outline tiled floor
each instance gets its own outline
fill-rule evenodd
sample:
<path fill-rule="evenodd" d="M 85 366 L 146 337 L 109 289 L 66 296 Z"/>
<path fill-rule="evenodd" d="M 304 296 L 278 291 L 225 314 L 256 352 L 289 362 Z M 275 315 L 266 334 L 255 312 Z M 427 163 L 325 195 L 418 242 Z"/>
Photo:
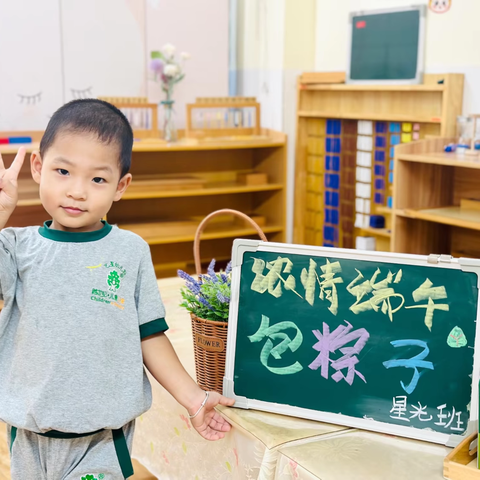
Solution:
<path fill-rule="evenodd" d="M 9 465 L 9 456 L 6 439 L 6 428 L 4 423 L 0 423 L 0 480 L 10 480 Z M 128 480 L 156 480 L 156 477 L 152 476 L 144 467 L 134 460 L 133 460 L 135 475 Z"/>

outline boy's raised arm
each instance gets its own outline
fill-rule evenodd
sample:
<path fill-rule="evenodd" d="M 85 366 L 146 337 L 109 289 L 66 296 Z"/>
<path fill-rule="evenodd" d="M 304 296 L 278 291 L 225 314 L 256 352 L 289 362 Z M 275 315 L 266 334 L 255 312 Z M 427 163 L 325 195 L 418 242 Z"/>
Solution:
<path fill-rule="evenodd" d="M 18 198 L 18 176 L 23 164 L 26 153 L 26 149 L 21 146 L 16 156 L 9 169 L 5 168 L 1 154 L 0 155 L 0 230 L 3 229 L 14 210 L 17 204 Z"/>

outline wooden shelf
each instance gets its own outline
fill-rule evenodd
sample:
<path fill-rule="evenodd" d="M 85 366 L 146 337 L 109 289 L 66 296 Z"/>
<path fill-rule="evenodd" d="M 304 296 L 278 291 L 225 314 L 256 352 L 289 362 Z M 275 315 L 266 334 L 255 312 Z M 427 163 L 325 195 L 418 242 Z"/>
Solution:
<path fill-rule="evenodd" d="M 331 91 L 389 91 L 428 92 L 441 92 L 445 90 L 445 84 L 430 84 L 408 85 L 397 85 L 393 84 L 389 85 L 363 84 L 302 84 L 301 89 L 304 90 Z"/>
<path fill-rule="evenodd" d="M 472 210 L 453 206 L 449 207 L 416 210 L 412 209 L 398 210 L 396 214 L 403 217 L 423 220 L 464 228 L 475 230 L 480 230 L 480 210 Z"/>
<path fill-rule="evenodd" d="M 125 200 L 185 197 L 236 194 L 257 192 L 278 191 L 284 188 L 282 184 L 277 183 L 257 185 L 243 185 L 229 182 L 205 184 L 205 188 L 201 188 L 176 190 L 168 190 L 162 191 L 161 186 L 157 189 L 153 188 L 152 182 L 148 182 L 148 189 L 145 188 L 144 182 L 134 180 L 121 199 Z M 25 207 L 42 205 L 38 194 L 38 185 L 32 181 L 24 180 L 22 183 L 19 193 L 18 207 Z"/>
<path fill-rule="evenodd" d="M 375 212 L 378 214 L 390 215 L 392 213 L 392 209 L 388 207 L 384 206 L 376 205 L 374 207 Z"/>
<path fill-rule="evenodd" d="M 159 152 L 182 151 L 223 150 L 232 150 L 258 148 L 283 147 L 285 143 L 284 136 L 276 132 L 266 129 L 262 129 L 262 134 L 258 136 L 246 136 L 215 137 L 200 139 L 193 139 L 181 138 L 178 142 L 167 143 L 159 139 L 146 139 L 136 140 L 133 145 L 133 152 Z M 0 145 L 0 154 L 16 154 L 20 146 L 26 147 L 28 153 L 39 149 L 39 142 L 24 144 Z"/>
<path fill-rule="evenodd" d="M 332 84 L 315 84 L 315 73 L 308 73 L 297 82 L 297 120 L 294 229 L 293 241 L 300 244 L 314 239 L 316 244 L 333 244 L 341 248 L 354 248 L 358 234 L 375 236 L 376 249 L 380 251 L 393 250 L 396 239 L 393 233 L 396 212 L 386 207 L 379 207 L 375 204 L 381 198 L 384 206 L 392 199 L 396 207 L 417 209 L 459 204 L 458 196 L 452 197 L 448 185 L 453 172 L 446 172 L 443 182 L 437 185 L 438 172 L 434 169 L 423 177 L 433 185 L 418 185 L 413 174 L 401 183 L 395 181 L 401 168 L 400 176 L 404 178 L 406 170 L 415 171 L 415 175 L 423 175 L 422 168 L 402 160 L 409 154 L 422 156 L 417 161 L 425 162 L 425 153 L 442 150 L 444 146 L 433 148 L 419 146 L 404 150 L 404 146 L 422 145 L 423 140 L 412 142 L 413 138 L 426 139 L 452 136 L 456 135 L 456 120 L 462 109 L 464 78 L 463 74 L 424 74 L 422 85 Z M 355 196 L 359 193 L 355 168 L 360 158 L 355 152 L 373 149 L 368 169 L 362 171 L 372 182 L 368 198 Z M 369 225 L 356 215 L 365 215 L 365 209 L 357 198 L 369 201 L 372 210 L 368 214 L 385 215 L 385 229 L 359 229 L 354 227 L 355 223 Z M 332 199 L 338 199 L 338 227 L 325 222 L 334 215 L 324 203 L 324 192 L 333 191 Z M 455 180 L 463 187 L 464 198 L 477 198 L 477 188 L 470 177 Z M 395 166 L 394 187 L 390 182 L 390 147 L 399 140 L 404 141 L 394 147 Z M 341 159 L 338 177 L 331 176 L 338 155 Z M 401 217 L 406 233 L 415 221 Z M 462 165 L 461 160 L 444 157 L 444 164 L 455 161 L 455 165 Z M 478 165 L 466 158 L 466 165 L 480 169 L 480 158 Z M 406 235 L 404 243 L 415 246 L 421 243 L 416 239 L 410 242 Z M 383 169 L 375 169 L 384 156 L 386 161 Z M 384 123 L 406 123 L 400 127 L 390 125 L 385 129 Z M 438 192 L 451 197 L 437 201 Z M 365 120 L 373 125 L 358 123 Z M 436 231 L 431 238 L 439 238 Z M 442 236 L 437 245 L 444 241 Z M 377 151 L 386 155 L 376 155 Z M 403 248 L 403 238 L 399 244 Z M 328 158 L 333 150 L 333 157 Z M 433 195 L 435 200 L 428 198 Z"/>
<path fill-rule="evenodd" d="M 326 111 L 311 111 L 301 110 L 297 112 L 299 117 L 312 118 L 347 119 L 381 121 L 408 122 L 429 123 L 441 124 L 442 120 L 441 117 L 437 116 L 417 115 L 389 114 L 385 113 L 379 114 L 372 112 L 364 113 L 366 112 L 358 112 Z"/>
<path fill-rule="evenodd" d="M 132 231 L 140 236 L 150 245 L 154 245 L 187 242 L 193 242 L 198 225 L 197 221 L 183 221 L 178 222 L 160 222 L 136 224 L 131 224 L 117 225 L 121 228 Z M 207 240 L 239 237 L 239 238 L 256 234 L 256 230 L 252 228 L 248 228 L 233 222 L 217 222 L 205 230 L 202 234 L 202 240 Z M 283 231 L 283 227 L 279 225 L 262 226 L 264 233 L 274 233 Z"/>
<path fill-rule="evenodd" d="M 39 185 L 34 182 L 33 179 L 19 179 L 18 200 L 17 207 L 21 207 L 36 206 L 41 205 L 39 194 Z"/>
<path fill-rule="evenodd" d="M 361 228 L 357 229 L 363 234 L 366 234 L 374 236 L 380 236 L 390 238 L 391 236 L 391 232 L 389 229 L 381 228 L 373 228 L 369 227 L 367 228 Z"/>
<path fill-rule="evenodd" d="M 260 227 L 275 242 L 285 242 L 286 216 L 286 137 L 284 133 L 261 129 L 260 135 L 245 136 L 235 132 L 235 136 L 197 139 L 183 139 L 171 144 L 155 139 L 145 139 L 134 142 L 132 157 L 132 169 L 133 181 L 119 202 L 115 202 L 106 217 L 109 222 L 139 234 L 151 245 L 151 255 L 158 277 L 176 275 L 176 266 L 189 266 L 193 261 L 192 244 L 199 222 L 212 212 L 221 209 L 233 209 L 260 219 L 268 219 L 267 226 Z M 207 263 L 213 258 L 230 259 L 232 240 L 237 237 L 257 237 L 256 231 L 242 223 L 234 222 L 230 216 L 209 224 L 201 239 L 209 240 L 202 245 L 202 257 Z M 29 162 L 25 162 L 19 176 L 19 196 L 18 207 L 10 218 L 9 226 L 41 225 L 48 216 L 41 205 L 37 185 L 31 178 Z M 269 182 L 258 185 L 247 185 L 239 181 L 239 176 L 247 173 L 257 173 L 265 175 Z M 0 149 L 8 166 L 20 145 L 1 145 Z M 38 148 L 42 132 L 37 132 L 31 137 L 37 142 L 25 145 L 28 152 Z M 9 136 L 12 132 L 1 132 L 0 137 Z"/>
<path fill-rule="evenodd" d="M 399 160 L 419 163 L 439 165 L 460 167 L 465 168 L 480 169 L 480 153 L 477 157 L 477 161 L 469 160 L 469 156 L 460 155 L 452 153 L 433 152 L 435 153 L 415 154 L 399 154 Z"/>
<path fill-rule="evenodd" d="M 201 196 L 231 194 L 257 192 L 283 190 L 283 184 L 242 185 L 230 182 L 205 184 L 205 188 L 188 189 L 164 191 L 151 189 L 146 191 L 141 181 L 135 182 L 135 179 L 122 198 L 125 200 L 153 198 L 163 198 Z"/>
<path fill-rule="evenodd" d="M 147 139 L 136 141 L 133 146 L 133 152 L 155 152 L 178 151 L 220 150 L 225 150 L 259 148 L 265 148 L 283 146 L 284 142 L 280 139 L 265 135 L 256 137 L 252 136 L 228 137 L 197 139 L 181 139 L 177 142 L 169 143 Z"/>
<path fill-rule="evenodd" d="M 397 147 L 395 153 L 395 166 L 394 185 L 396 209 L 392 212 L 393 240 L 393 250 L 401 253 L 428 254 L 435 253 L 480 258 L 480 192 L 478 186 L 480 182 L 480 162 L 473 161 L 467 156 L 442 152 L 444 146 L 454 141 L 454 137 L 433 137 L 428 139 Z"/>

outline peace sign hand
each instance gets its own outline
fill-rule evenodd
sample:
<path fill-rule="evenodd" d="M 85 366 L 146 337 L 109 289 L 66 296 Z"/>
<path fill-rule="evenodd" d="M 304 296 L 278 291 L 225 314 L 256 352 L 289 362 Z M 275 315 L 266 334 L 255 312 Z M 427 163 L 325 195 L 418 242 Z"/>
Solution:
<path fill-rule="evenodd" d="M 1 155 L 0 156 L 0 229 L 4 226 L 1 224 L 6 222 L 14 210 L 18 200 L 18 183 L 17 181 L 19 173 L 23 164 L 26 153 L 26 149 L 21 146 L 16 156 L 9 169 L 5 168 Z"/>

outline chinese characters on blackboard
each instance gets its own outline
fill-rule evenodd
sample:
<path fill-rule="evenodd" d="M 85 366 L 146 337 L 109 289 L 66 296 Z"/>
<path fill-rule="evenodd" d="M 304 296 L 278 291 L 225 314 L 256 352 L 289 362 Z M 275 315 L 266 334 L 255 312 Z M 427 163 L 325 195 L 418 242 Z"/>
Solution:
<path fill-rule="evenodd" d="M 271 295 L 277 299 L 287 292 L 292 292 L 300 300 L 314 306 L 316 301 L 327 302 L 327 308 L 335 317 L 339 310 L 339 288 L 344 288 L 353 298 L 348 308 L 355 316 L 367 312 L 382 315 L 391 322 L 395 322 L 395 314 L 402 309 L 426 309 L 423 321 L 430 335 L 435 328 L 434 317 L 437 310 L 449 312 L 449 304 L 443 301 L 448 299 L 446 288 L 441 285 L 435 285 L 427 278 L 412 291 L 413 304 L 407 301 L 403 295 L 396 290 L 403 277 L 402 268 L 395 272 L 383 272 L 378 267 L 369 279 L 357 268 L 354 279 L 344 279 L 340 261 L 330 262 L 327 258 L 322 266 L 310 257 L 308 268 L 303 268 L 300 275 L 300 286 L 292 272 L 294 264 L 289 258 L 280 256 L 275 260 L 268 262 L 255 257 L 251 270 L 255 275 L 250 288 L 257 293 Z M 305 340 L 297 324 L 290 319 L 273 324 L 268 316 L 262 314 L 257 332 L 248 337 L 251 343 L 263 342 L 260 358 L 261 364 L 272 373 L 278 375 L 295 375 L 307 367 L 314 371 L 319 370 L 321 377 L 339 382 L 344 381 L 351 387 L 355 380 L 368 383 L 368 378 L 362 371 L 359 355 L 369 341 L 370 333 L 364 328 L 355 328 L 346 320 L 332 331 L 327 322 L 322 321 L 322 329 L 311 330 L 317 342 L 312 341 L 311 348 L 317 352 L 316 358 L 308 365 L 302 365 L 298 360 L 281 367 L 275 366 L 275 360 L 281 360 L 284 353 L 288 351 L 295 353 Z M 407 406 L 407 396 L 413 393 L 418 385 L 422 374 L 434 369 L 434 365 L 428 358 L 430 351 L 426 341 L 413 338 L 402 338 L 391 342 L 393 358 L 387 358 L 382 362 L 384 369 L 404 368 L 412 370 L 413 374 L 408 382 L 400 381 L 400 386 L 406 394 L 394 397 L 390 417 L 408 424 L 412 418 L 423 422 L 433 422 L 437 425 L 453 431 L 462 431 L 460 418 L 461 412 L 447 410 L 447 404 L 437 406 L 437 418 L 427 412 L 422 404 Z M 451 348 L 460 348 L 468 345 L 461 327 L 454 327 L 446 341 Z M 418 347 L 421 352 L 409 358 L 401 355 L 402 348 Z"/>

